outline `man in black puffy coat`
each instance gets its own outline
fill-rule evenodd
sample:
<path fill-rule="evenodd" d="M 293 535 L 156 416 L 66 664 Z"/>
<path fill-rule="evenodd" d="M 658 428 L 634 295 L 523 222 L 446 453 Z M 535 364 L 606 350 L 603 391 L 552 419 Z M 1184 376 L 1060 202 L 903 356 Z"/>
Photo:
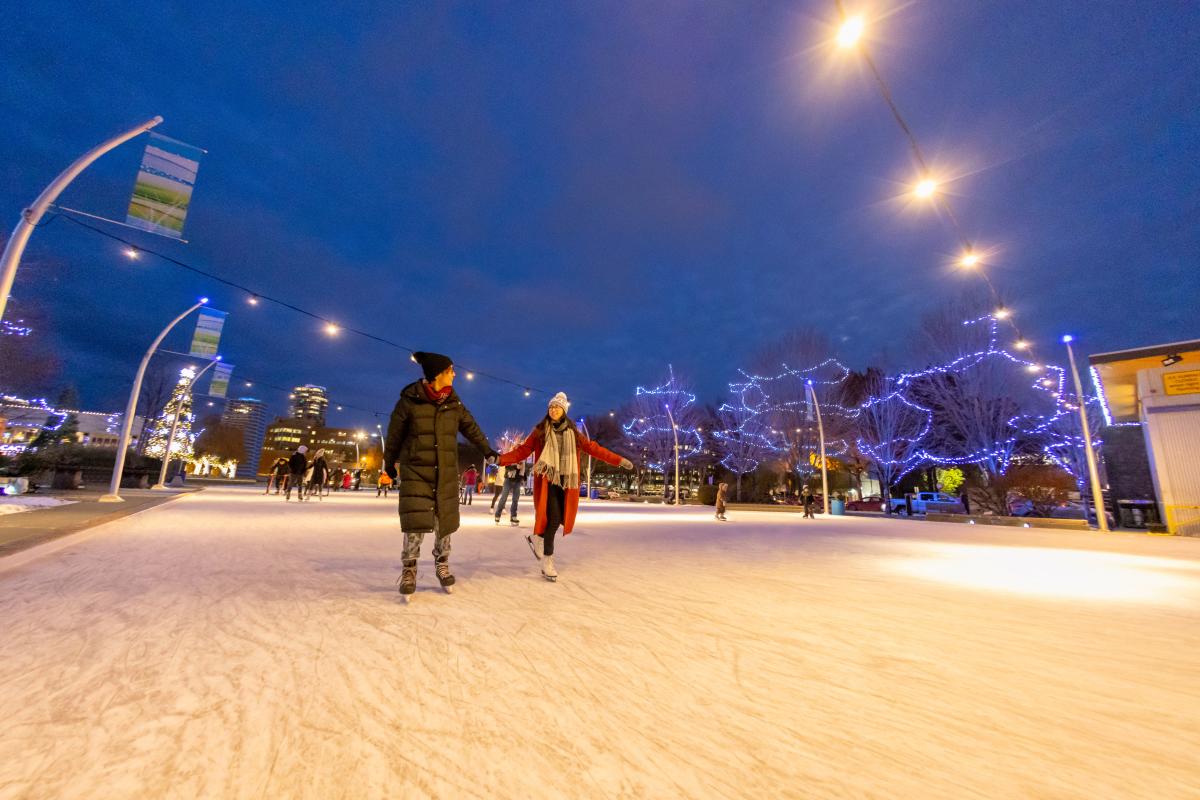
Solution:
<path fill-rule="evenodd" d="M 384 449 L 384 468 L 391 479 L 398 480 L 401 525 L 405 538 L 399 592 L 407 600 L 415 590 L 417 561 L 425 534 L 432 532 L 435 538 L 433 552 L 436 574 L 442 587 L 450 592 L 455 580 L 449 569 L 450 537 L 459 526 L 457 441 L 459 432 L 484 452 L 491 462 L 497 455 L 470 413 L 452 388 L 455 372 L 451 359 L 441 354 L 418 352 L 412 356 L 422 369 L 425 378 L 404 388 L 390 418 Z"/>

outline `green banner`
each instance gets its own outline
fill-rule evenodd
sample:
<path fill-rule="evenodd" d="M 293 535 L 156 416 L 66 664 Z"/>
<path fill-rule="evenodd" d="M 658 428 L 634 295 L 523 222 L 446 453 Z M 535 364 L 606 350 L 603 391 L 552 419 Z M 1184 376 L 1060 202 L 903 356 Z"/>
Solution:
<path fill-rule="evenodd" d="M 190 349 L 190 355 L 211 358 L 217 355 L 222 331 L 227 313 L 206 308 L 200 311 Z"/>
<path fill-rule="evenodd" d="M 178 239 L 182 237 L 182 232 L 203 150 L 152 132 L 144 153 L 127 214 L 127 224 L 154 233 Z"/>
<path fill-rule="evenodd" d="M 210 384 L 209 393 L 210 397 L 222 398 L 226 398 L 231 375 L 233 368 L 233 364 L 228 364 L 223 362 L 213 367 L 213 373 Z"/>

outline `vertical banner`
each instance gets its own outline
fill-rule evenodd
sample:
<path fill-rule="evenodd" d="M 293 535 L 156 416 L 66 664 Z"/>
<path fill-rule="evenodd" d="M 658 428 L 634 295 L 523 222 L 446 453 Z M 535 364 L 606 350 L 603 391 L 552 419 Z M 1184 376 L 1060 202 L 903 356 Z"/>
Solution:
<path fill-rule="evenodd" d="M 209 393 L 210 397 L 222 398 L 226 398 L 231 374 L 234 366 L 223 362 L 213 367 L 213 373 L 210 384 Z"/>
<path fill-rule="evenodd" d="M 199 313 L 190 349 L 190 355 L 211 358 L 218 354 L 219 342 L 227 313 L 206 308 Z"/>
<path fill-rule="evenodd" d="M 136 180 L 126 220 L 127 224 L 154 233 L 178 239 L 182 237 L 182 232 L 203 150 L 151 132 Z"/>

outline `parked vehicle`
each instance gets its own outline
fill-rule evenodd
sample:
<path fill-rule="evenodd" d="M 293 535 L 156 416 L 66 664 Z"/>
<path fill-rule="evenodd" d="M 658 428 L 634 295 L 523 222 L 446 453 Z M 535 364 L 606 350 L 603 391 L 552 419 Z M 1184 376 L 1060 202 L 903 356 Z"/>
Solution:
<path fill-rule="evenodd" d="M 882 499 L 880 495 L 872 495 L 867 497 L 846 502 L 846 510 L 851 511 L 872 511 L 877 512 L 883 510 Z"/>
<path fill-rule="evenodd" d="M 958 498 L 939 492 L 917 492 L 916 494 L 890 498 L 892 513 L 907 513 L 911 501 L 911 514 L 925 514 L 931 510 L 937 511 L 962 512 L 963 508 Z M 886 510 L 887 506 L 883 504 L 882 508 Z"/>

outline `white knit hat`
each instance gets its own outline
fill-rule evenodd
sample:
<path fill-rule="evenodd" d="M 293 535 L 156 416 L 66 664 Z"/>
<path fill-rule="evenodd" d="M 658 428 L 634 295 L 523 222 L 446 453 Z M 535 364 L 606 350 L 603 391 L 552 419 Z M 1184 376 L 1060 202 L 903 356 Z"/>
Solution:
<path fill-rule="evenodd" d="M 560 391 L 555 396 L 551 398 L 548 404 L 548 408 L 556 405 L 562 408 L 565 413 L 569 412 L 570 403 L 565 393 Z"/>

